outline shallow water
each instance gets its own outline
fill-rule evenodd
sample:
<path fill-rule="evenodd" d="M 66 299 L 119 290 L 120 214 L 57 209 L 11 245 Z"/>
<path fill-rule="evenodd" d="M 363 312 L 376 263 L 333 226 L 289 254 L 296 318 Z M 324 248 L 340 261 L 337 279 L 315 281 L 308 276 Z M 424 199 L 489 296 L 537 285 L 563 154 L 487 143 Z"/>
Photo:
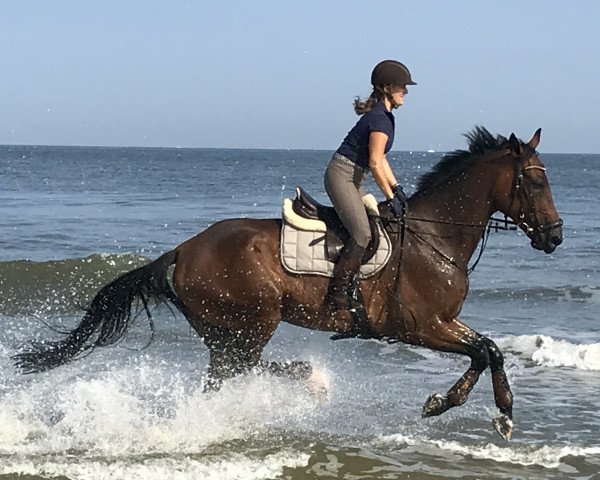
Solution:
<path fill-rule="evenodd" d="M 251 375 L 228 382 L 220 392 L 205 396 L 200 391 L 208 353 L 182 317 L 160 309 L 154 343 L 140 351 L 150 337 L 147 324 L 141 319 L 121 346 L 101 349 L 82 360 L 43 374 L 21 376 L 9 358 L 31 339 L 53 337 L 44 322 L 57 326 L 77 323 L 80 310 L 103 284 L 169 249 L 219 219 L 238 216 L 276 217 L 282 201 L 298 183 L 324 201 L 321 177 L 330 153 L 302 151 L 0 147 L 3 182 L 0 222 L 4 232 L 0 265 L 0 424 L 0 478 L 35 478 L 104 479 L 172 478 L 245 479 L 525 478 L 532 479 L 600 478 L 600 339 L 599 220 L 596 209 L 597 187 L 600 180 L 600 155 L 543 155 L 558 210 L 565 222 L 565 242 L 549 257 L 532 249 L 524 236 L 513 232 L 492 234 L 482 260 L 471 279 L 471 288 L 461 319 L 496 341 L 505 354 L 507 372 L 515 398 L 515 430 L 512 442 L 505 443 L 490 427 L 495 411 L 489 372 L 482 377 L 466 404 L 437 418 L 420 419 L 422 403 L 432 392 L 445 392 L 468 367 L 468 359 L 398 344 L 351 340 L 331 342 L 328 335 L 283 325 L 265 351 L 268 359 L 307 359 L 325 375 L 330 383 L 329 400 L 320 403 L 303 385 L 282 379 Z M 393 162 L 410 192 L 418 177 L 439 158 L 436 154 L 396 153 Z"/>

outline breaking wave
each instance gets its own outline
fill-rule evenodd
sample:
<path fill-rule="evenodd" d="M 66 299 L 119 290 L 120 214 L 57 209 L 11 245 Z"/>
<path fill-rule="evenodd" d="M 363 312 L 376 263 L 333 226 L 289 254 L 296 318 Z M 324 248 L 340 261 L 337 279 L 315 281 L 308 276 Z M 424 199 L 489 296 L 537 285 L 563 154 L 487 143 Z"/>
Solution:
<path fill-rule="evenodd" d="M 572 285 L 552 288 L 548 287 L 522 288 L 515 289 L 507 288 L 481 289 L 474 289 L 470 291 L 469 298 L 477 298 L 487 300 L 524 300 L 563 301 L 586 302 L 600 304 L 600 288 L 587 286 L 576 286 Z"/>
<path fill-rule="evenodd" d="M 50 315 L 79 313 L 101 287 L 121 274 L 147 263 L 151 260 L 140 255 L 128 254 L 97 254 L 86 257 L 71 259 L 39 262 L 20 260 L 0 262 L 0 314 L 7 315 L 45 314 Z"/>
<path fill-rule="evenodd" d="M 514 352 L 532 361 L 537 365 L 549 367 L 570 367 L 582 370 L 600 371 L 600 343 L 579 344 L 575 344 L 565 340 L 552 338 L 553 337 L 542 335 L 524 335 L 520 336 L 509 336 L 501 338 L 497 341 L 498 346 L 503 349 Z"/>
<path fill-rule="evenodd" d="M 36 262 L 28 260 L 19 260 L 0 262 L 0 315 L 28 315 L 35 314 L 54 315 L 77 314 L 87 305 L 95 293 L 103 286 L 121 274 L 143 265 L 153 260 L 144 256 L 130 254 L 96 254 L 81 258 Z M 536 300 L 600 304 L 600 288 L 585 286 L 564 286 L 555 288 L 527 288 L 519 289 L 497 288 L 471 291 L 467 299 L 498 300 Z"/>
<path fill-rule="evenodd" d="M 453 441 L 428 439 L 400 434 L 394 434 L 386 436 L 382 436 L 380 440 L 385 443 L 391 443 L 404 444 L 408 450 L 425 450 L 433 448 L 443 452 L 464 457 L 525 466 L 541 466 L 548 469 L 557 468 L 561 465 L 561 460 L 568 456 L 577 457 L 583 457 L 600 454 L 600 447 L 582 447 L 572 446 L 556 447 L 544 445 L 523 445 L 500 446 L 490 443 L 483 445 L 467 445 Z"/>

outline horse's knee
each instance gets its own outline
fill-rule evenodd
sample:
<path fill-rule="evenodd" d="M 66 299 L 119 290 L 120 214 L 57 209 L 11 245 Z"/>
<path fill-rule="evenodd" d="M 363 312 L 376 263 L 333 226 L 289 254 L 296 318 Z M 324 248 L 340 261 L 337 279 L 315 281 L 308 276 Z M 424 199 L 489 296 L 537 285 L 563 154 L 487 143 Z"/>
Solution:
<path fill-rule="evenodd" d="M 470 354 L 471 360 L 471 368 L 479 373 L 480 373 L 487 369 L 490 364 L 490 352 L 487 343 L 482 339 L 476 341 L 472 346 Z"/>
<path fill-rule="evenodd" d="M 504 361 L 503 354 L 494 342 L 490 339 L 486 339 L 487 346 L 490 360 L 490 366 L 492 371 L 504 368 Z"/>

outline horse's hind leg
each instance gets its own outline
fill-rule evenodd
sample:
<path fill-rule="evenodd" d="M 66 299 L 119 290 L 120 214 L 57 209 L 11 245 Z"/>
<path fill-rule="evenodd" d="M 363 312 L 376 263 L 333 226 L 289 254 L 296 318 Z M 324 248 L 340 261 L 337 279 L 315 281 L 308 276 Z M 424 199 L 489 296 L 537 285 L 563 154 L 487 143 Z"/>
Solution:
<path fill-rule="evenodd" d="M 260 318 L 242 330 L 232 330 L 221 326 L 209 325 L 204 325 L 202 335 L 204 342 L 209 349 L 210 359 L 204 390 L 219 390 L 224 380 L 252 370 L 258 373 L 266 373 L 277 376 L 281 376 L 296 380 L 308 380 L 313 372 L 312 366 L 307 362 L 299 361 L 277 362 L 260 360 L 263 350 L 275 331 L 278 321 L 274 321 L 275 316 L 268 315 L 269 318 Z"/>
<path fill-rule="evenodd" d="M 222 327 L 214 326 L 207 326 L 203 337 L 205 343 L 209 349 L 210 360 L 203 391 L 211 391 L 218 390 L 226 379 L 251 371 L 273 375 L 306 382 L 310 392 L 320 398 L 325 398 L 327 394 L 327 382 L 314 373 L 310 363 L 303 361 L 288 361 L 284 362 L 266 361 L 261 360 L 262 351 L 272 335 L 262 336 L 258 335 L 254 332 L 242 331 L 235 332 Z"/>
<path fill-rule="evenodd" d="M 204 342 L 209 349 L 210 358 L 204 388 L 204 392 L 219 390 L 224 380 L 247 372 L 258 365 L 264 345 L 256 345 L 241 332 L 235 332 L 219 326 L 206 326 L 203 338 Z"/>
<path fill-rule="evenodd" d="M 261 361 L 258 366 L 261 373 L 265 373 L 281 377 L 285 377 L 293 380 L 305 382 L 308 391 L 316 400 L 323 401 L 327 400 L 329 389 L 329 381 L 326 375 L 317 369 L 314 369 L 309 362 L 296 360 L 292 361 L 278 362 L 268 361 L 270 362 Z"/>
<path fill-rule="evenodd" d="M 503 367 L 503 360 L 501 352 L 492 341 L 473 330 L 457 319 L 447 323 L 437 324 L 435 329 L 429 329 L 430 332 L 435 332 L 435 336 L 428 334 L 420 334 L 418 343 L 431 349 L 440 351 L 463 354 L 471 357 L 471 364 L 469 368 L 445 395 L 435 394 L 430 396 L 423 407 L 423 417 L 440 415 L 451 408 L 464 404 L 480 376 L 487 367 L 491 366 L 496 405 L 500 408 L 501 415 L 494 420 L 494 427 L 505 439 L 509 440 L 512 432 L 512 394 Z"/>
<path fill-rule="evenodd" d="M 303 361 L 288 361 L 284 362 L 262 361 L 258 365 L 262 372 L 277 376 L 286 377 L 295 380 L 307 380 L 312 375 L 313 369 L 310 363 Z"/>

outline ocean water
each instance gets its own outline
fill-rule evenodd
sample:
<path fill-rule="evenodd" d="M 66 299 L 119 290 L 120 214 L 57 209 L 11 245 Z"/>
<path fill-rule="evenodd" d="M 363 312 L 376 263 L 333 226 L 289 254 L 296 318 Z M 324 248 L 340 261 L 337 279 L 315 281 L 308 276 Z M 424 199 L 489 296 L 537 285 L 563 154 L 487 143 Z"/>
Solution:
<path fill-rule="evenodd" d="M 543 154 L 558 211 L 564 220 L 564 243 L 550 256 L 532 249 L 524 235 L 514 232 L 492 233 L 481 262 L 471 277 L 471 289 L 460 318 L 496 341 L 505 354 L 507 372 L 515 398 L 513 440 L 507 444 L 491 428 L 495 409 L 489 373 L 484 374 L 466 404 L 434 419 L 420 418 L 422 404 L 432 392 L 445 392 L 468 367 L 468 359 L 399 344 L 354 340 L 331 342 L 328 334 L 282 325 L 264 353 L 269 359 L 309 359 L 330 385 L 327 401 L 314 399 L 303 384 L 277 378 L 249 375 L 227 382 L 222 390 L 209 396 L 201 393 L 208 352 L 181 316 L 159 309 L 155 341 L 145 349 L 150 334 L 142 320 L 120 346 L 98 349 L 84 359 L 43 374 L 21 375 L 9 359 L 32 339 L 54 338 L 52 329 L 75 325 L 83 308 L 99 288 L 119 274 L 155 258 L 216 221 L 231 217 L 278 217 L 284 196 L 292 196 L 297 184 L 326 202 L 321 177 L 331 152 L 314 151 L 32 147 L 0 147 L 0 227 L 0 479 L 324 479 L 434 479 L 461 478 L 536 479 L 600 479 L 600 217 L 596 208 L 600 171 L 600 155 Z M 436 153 L 394 152 L 390 160 L 409 193 L 418 180 L 440 157 Z"/>

